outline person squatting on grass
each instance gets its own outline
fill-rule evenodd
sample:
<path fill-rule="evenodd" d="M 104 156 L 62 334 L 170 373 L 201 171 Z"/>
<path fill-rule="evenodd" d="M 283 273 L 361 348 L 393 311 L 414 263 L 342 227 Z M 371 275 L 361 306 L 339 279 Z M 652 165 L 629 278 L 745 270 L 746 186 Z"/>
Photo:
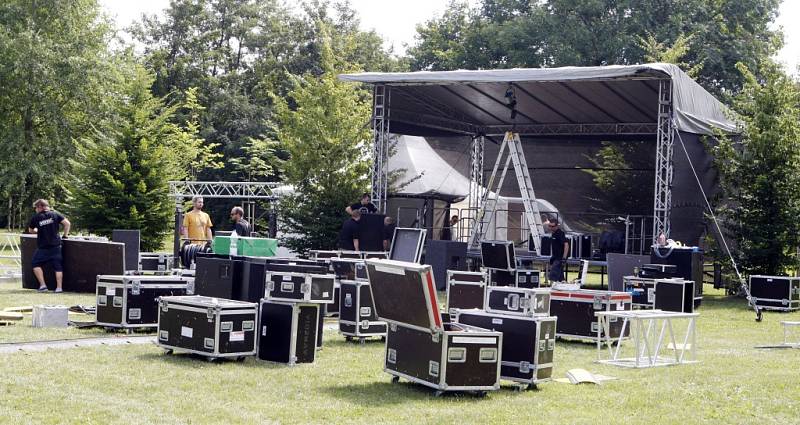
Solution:
<path fill-rule="evenodd" d="M 62 292 L 63 272 L 61 247 L 62 239 L 59 235 L 59 227 L 63 225 L 63 238 L 67 238 L 71 224 L 68 219 L 59 213 L 51 210 L 48 201 L 43 199 L 37 199 L 34 204 L 35 213 L 29 222 L 28 231 L 37 234 L 37 247 L 32 260 L 33 272 L 39 284 L 39 292 L 46 292 L 48 288 L 44 280 L 43 265 L 50 263 L 55 272 L 56 280 L 56 293 Z"/>

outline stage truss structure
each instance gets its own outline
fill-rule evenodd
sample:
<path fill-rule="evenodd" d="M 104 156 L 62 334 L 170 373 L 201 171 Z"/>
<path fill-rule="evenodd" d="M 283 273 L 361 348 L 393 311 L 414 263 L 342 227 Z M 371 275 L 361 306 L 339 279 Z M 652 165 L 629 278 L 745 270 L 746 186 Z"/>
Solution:
<path fill-rule="evenodd" d="M 391 109 L 391 84 L 375 84 L 373 88 L 373 106 L 372 123 L 373 133 L 372 200 L 380 212 L 386 212 L 386 203 L 388 195 L 388 166 L 391 121 L 420 124 L 432 129 L 437 129 L 472 137 L 470 184 L 471 211 L 477 211 L 484 207 L 473 200 L 482 199 L 486 189 L 483 185 L 484 146 L 485 136 L 504 135 L 508 130 L 523 136 L 577 136 L 631 136 L 656 137 L 656 149 L 653 222 L 653 243 L 661 232 L 670 237 L 670 213 L 672 205 L 673 159 L 675 129 L 673 115 L 672 82 L 668 79 L 660 79 L 658 83 L 657 123 L 598 123 L 480 125 L 459 116 L 459 119 L 445 118 L 441 114 L 454 114 L 451 110 L 442 111 L 443 106 L 428 97 L 415 99 L 416 103 L 425 113 Z M 484 113 L 489 113 L 477 105 L 471 105 Z M 499 101 L 484 93 L 489 100 Z M 520 90 L 527 95 L 534 96 L 524 90 Z M 473 222 L 477 225 L 477 216 Z M 410 95 L 401 92 L 405 97 Z"/>
<path fill-rule="evenodd" d="M 274 201 L 280 198 L 274 191 L 282 184 L 275 182 L 229 182 L 221 181 L 217 182 L 201 181 L 169 181 L 170 196 L 175 202 L 175 221 L 174 254 L 178 255 L 180 248 L 180 230 L 183 212 L 183 205 L 186 200 L 198 196 L 211 199 L 242 199 L 242 206 L 245 211 L 245 217 L 251 218 L 253 229 L 255 229 L 255 221 L 256 201 Z"/>

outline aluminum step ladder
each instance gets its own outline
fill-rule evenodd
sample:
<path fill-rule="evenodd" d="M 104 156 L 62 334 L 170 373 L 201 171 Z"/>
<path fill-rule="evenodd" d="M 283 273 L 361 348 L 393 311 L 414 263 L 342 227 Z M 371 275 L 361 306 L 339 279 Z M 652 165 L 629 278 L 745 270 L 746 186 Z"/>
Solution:
<path fill-rule="evenodd" d="M 537 255 L 541 254 L 540 237 L 542 230 L 542 223 L 527 163 L 518 133 L 506 132 L 485 191 L 481 200 L 481 207 L 478 212 L 476 222 L 469 239 L 469 249 L 476 249 L 480 248 L 480 241 L 484 240 L 491 221 L 494 217 L 501 189 L 510 164 L 513 165 L 525 212 L 525 218 Z M 500 171 L 500 165 L 504 160 L 504 166 Z M 501 174 L 495 186 L 499 170 Z M 508 149 L 508 156 L 504 156 Z"/>

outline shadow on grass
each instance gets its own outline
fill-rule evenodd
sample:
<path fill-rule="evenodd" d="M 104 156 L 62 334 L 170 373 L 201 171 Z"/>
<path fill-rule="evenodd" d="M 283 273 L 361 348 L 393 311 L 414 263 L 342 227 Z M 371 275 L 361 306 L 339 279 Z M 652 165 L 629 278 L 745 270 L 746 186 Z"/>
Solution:
<path fill-rule="evenodd" d="M 368 346 L 372 347 L 377 346 L 381 346 L 385 345 L 385 341 L 377 337 L 373 337 L 365 339 L 363 343 L 357 339 L 348 341 L 338 336 L 334 339 L 328 338 L 324 339 L 323 348 L 326 347 L 334 348 L 337 347 L 351 347 Z"/>
<path fill-rule="evenodd" d="M 392 384 L 388 375 L 386 381 L 375 381 L 368 383 L 324 387 L 322 391 L 336 398 L 349 401 L 355 404 L 367 407 L 394 405 L 424 400 L 439 401 L 461 400 L 473 402 L 484 399 L 472 393 L 456 391 L 452 392 L 447 392 L 437 397 L 433 388 L 403 380 Z"/>

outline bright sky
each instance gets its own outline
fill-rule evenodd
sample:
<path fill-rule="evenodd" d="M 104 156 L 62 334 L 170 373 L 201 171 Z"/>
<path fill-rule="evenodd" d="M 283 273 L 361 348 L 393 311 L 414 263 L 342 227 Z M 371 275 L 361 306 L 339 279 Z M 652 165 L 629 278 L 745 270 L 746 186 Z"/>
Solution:
<path fill-rule="evenodd" d="M 393 45 L 396 54 L 405 53 L 405 46 L 414 44 L 415 26 L 441 14 L 447 4 L 447 0 L 351 0 L 351 4 L 359 13 L 362 28 L 366 30 L 374 29 L 383 36 L 387 45 Z M 785 46 L 779 53 L 777 59 L 784 64 L 787 70 L 796 76 L 800 75 L 798 68 L 800 64 L 800 26 L 797 21 L 800 20 L 800 0 L 784 0 L 780 10 L 780 15 L 776 24 L 784 28 Z M 169 0 L 100 0 L 101 4 L 115 20 L 119 28 L 127 27 L 143 13 L 158 14 L 169 5 Z M 477 4 L 479 0 L 469 0 L 471 4 Z"/>

